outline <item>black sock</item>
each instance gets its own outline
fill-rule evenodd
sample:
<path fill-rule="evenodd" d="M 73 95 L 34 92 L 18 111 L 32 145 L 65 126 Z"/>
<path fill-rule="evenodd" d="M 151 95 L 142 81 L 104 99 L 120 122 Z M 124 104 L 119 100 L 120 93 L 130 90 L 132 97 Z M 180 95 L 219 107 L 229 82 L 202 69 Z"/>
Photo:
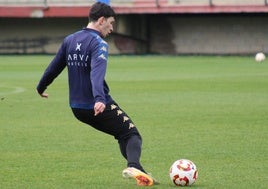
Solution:
<path fill-rule="evenodd" d="M 141 167 L 140 160 L 141 152 L 142 140 L 140 136 L 138 135 L 133 135 L 128 139 L 126 147 L 126 153 L 127 157 L 128 167 L 134 167 L 146 173 L 142 166 Z"/>

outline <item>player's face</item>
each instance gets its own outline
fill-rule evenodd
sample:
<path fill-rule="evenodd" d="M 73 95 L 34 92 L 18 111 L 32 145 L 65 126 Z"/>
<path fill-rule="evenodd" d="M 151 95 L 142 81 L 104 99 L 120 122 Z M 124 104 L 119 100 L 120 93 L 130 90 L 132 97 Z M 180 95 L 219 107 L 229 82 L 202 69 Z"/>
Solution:
<path fill-rule="evenodd" d="M 102 25 L 101 29 L 101 33 L 103 37 L 105 37 L 109 35 L 113 30 L 113 26 L 115 22 L 115 21 L 114 17 L 105 18 L 103 17 Z"/>

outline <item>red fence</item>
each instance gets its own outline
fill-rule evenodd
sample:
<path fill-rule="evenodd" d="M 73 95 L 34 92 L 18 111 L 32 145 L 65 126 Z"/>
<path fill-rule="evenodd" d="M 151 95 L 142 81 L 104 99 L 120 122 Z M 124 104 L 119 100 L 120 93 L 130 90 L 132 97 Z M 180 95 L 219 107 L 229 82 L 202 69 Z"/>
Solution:
<path fill-rule="evenodd" d="M 221 13 L 236 13 L 245 12 L 249 13 L 268 12 L 267 0 L 224 0 L 226 1 L 218 0 L 110 0 L 111 5 L 118 14 L 150 14 L 173 13 Z M 88 14 L 88 10 L 91 4 L 95 2 L 95 0 L 0 0 L 0 17 L 83 17 Z"/>

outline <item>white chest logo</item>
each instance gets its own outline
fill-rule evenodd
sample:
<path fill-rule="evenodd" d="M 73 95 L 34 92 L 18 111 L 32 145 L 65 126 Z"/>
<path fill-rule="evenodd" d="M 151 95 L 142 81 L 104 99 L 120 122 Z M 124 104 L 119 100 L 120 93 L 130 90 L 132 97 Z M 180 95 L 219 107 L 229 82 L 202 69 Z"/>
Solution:
<path fill-rule="evenodd" d="M 81 51 L 81 47 L 82 43 L 77 43 L 76 47 L 76 51 L 79 50 L 77 51 Z"/>

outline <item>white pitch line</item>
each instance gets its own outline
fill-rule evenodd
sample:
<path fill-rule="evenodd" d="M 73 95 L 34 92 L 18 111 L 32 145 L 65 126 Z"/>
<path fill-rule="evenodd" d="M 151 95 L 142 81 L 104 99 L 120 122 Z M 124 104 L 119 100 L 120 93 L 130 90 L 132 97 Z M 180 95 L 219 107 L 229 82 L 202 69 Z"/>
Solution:
<path fill-rule="evenodd" d="M 9 88 L 12 90 L 5 92 L 0 92 L 0 95 L 4 95 L 13 94 L 21 93 L 27 90 L 21 87 L 6 87 L 5 85 L 5 88 Z M 0 86 L 0 88 L 2 87 L 4 86 Z"/>

